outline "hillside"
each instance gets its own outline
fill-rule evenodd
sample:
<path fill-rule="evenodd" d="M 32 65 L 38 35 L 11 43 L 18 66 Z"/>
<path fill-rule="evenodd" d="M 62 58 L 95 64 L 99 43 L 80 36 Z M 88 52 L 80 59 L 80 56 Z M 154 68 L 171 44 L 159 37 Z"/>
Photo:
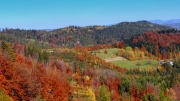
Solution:
<path fill-rule="evenodd" d="M 72 36 L 72 40 L 69 42 L 70 46 L 72 46 L 71 44 L 72 42 L 75 43 L 77 42 L 77 40 L 81 42 L 82 45 L 89 45 L 98 44 L 111 43 L 115 41 L 119 41 L 123 39 L 128 39 L 133 36 L 139 34 L 141 34 L 148 31 L 154 31 L 166 29 L 169 29 L 170 27 L 160 25 L 156 24 L 153 24 L 147 21 L 139 21 L 137 22 L 123 22 L 115 25 L 107 26 L 97 26 L 81 27 L 77 27 L 73 26 L 52 31 L 52 33 L 56 33 L 57 36 L 67 37 L 67 35 Z M 63 43 L 59 42 L 57 42 L 61 44 Z"/>
<path fill-rule="evenodd" d="M 158 65 L 152 65 L 155 60 L 149 61 L 145 59 L 137 60 L 142 62 L 133 63 L 139 66 L 137 67 L 130 66 L 129 69 L 120 67 L 104 60 L 96 56 L 96 52 L 94 51 L 89 52 L 86 47 L 78 47 L 70 49 L 66 48 L 53 48 L 54 53 L 49 53 L 43 49 L 34 44 L 23 45 L 11 43 L 4 42 L 3 40 L 0 44 L 0 97 L 0 101 L 162 101 L 167 101 L 180 100 L 180 92 L 179 94 L 180 85 L 179 80 L 180 82 L 180 59 L 176 59 L 174 68 L 168 65 L 164 66 Z M 131 55 L 135 52 L 139 54 L 137 50 L 128 50 L 128 57 L 137 55 Z M 104 50 L 104 54 L 111 53 L 110 49 L 105 52 Z M 133 61 L 129 61 L 129 63 L 135 62 Z M 107 45 L 105 49 L 108 49 Z M 153 67 L 149 67 L 150 64 Z M 124 61 L 126 60 L 122 60 L 121 63 Z M 126 64 L 125 68 L 128 64 Z"/>
<path fill-rule="evenodd" d="M 151 23 L 147 21 L 138 21 L 136 22 L 124 22 L 114 25 L 111 26 L 106 28 L 101 31 L 99 31 L 96 33 L 100 36 L 105 38 L 106 39 L 113 38 L 109 41 L 112 42 L 113 40 L 115 41 L 117 40 L 128 39 L 135 35 L 142 34 L 145 32 L 151 31 L 155 31 L 165 29 L 169 29 L 170 27 L 165 26 Z"/>
<path fill-rule="evenodd" d="M 72 26 L 51 31 L 8 29 L 0 34 L 0 99 L 7 99 L 7 101 L 40 101 L 54 101 L 102 101 L 105 97 L 105 101 L 149 101 L 158 101 L 162 100 L 165 101 L 180 100 L 179 90 L 180 88 L 180 59 L 178 58 L 180 55 L 179 51 L 180 47 L 180 31 L 159 25 L 155 25 L 145 21 L 140 21 L 138 22 L 126 22 L 115 25 L 109 27 L 105 26 L 96 26 L 80 27 Z M 131 29 L 132 33 L 127 35 L 127 40 L 113 43 L 117 40 L 118 32 Z M 173 67 L 167 64 L 163 65 L 158 64 L 158 60 L 167 59 L 171 59 L 175 58 Z M 105 43 L 108 38 L 111 39 L 108 44 L 101 44 L 88 46 L 88 45 L 81 46 L 83 42 L 94 42 L 88 40 L 93 39 L 95 44 L 101 41 Z M 71 43 L 77 46 L 74 48 L 65 48 L 57 46 L 63 44 L 71 47 Z M 118 58 L 122 58 L 112 61 L 105 61 L 111 57 L 111 59 Z M 145 32 L 143 31 L 154 30 L 155 27 L 157 31 Z M 169 30 L 159 30 L 167 28 Z"/>
<path fill-rule="evenodd" d="M 166 59 L 172 57 L 170 58 L 175 58 L 178 56 L 174 55 L 179 52 L 180 46 L 180 31 L 179 31 L 175 29 L 170 29 L 172 30 L 163 30 L 155 32 L 147 32 L 143 34 L 139 35 L 137 35 L 133 37 L 129 40 L 125 40 L 127 41 L 125 43 L 134 48 L 136 47 L 143 48 L 145 47 L 147 51 L 148 51 L 153 54 L 153 55 L 158 57 L 160 59 Z"/>
<path fill-rule="evenodd" d="M 36 30 L 31 30 L 11 29 L 3 29 L 1 34 L 5 40 L 7 36 L 2 35 L 3 33 L 8 35 L 8 36 L 12 37 L 12 39 L 17 41 L 17 42 L 23 39 L 24 40 L 31 39 L 35 39 L 36 44 L 37 43 L 40 41 L 42 41 L 50 44 L 57 45 L 65 47 L 73 47 L 78 44 L 85 46 L 87 45 L 91 45 L 108 43 L 112 43 L 116 41 L 119 41 L 123 39 L 128 39 L 135 35 L 143 34 L 145 32 L 153 31 L 170 29 L 172 27 L 162 26 L 164 25 L 153 24 L 147 21 L 139 21 L 135 22 L 123 22 L 115 25 L 109 26 L 88 26 L 84 27 L 72 26 L 67 27 L 53 30 L 52 31 Z M 9 41 L 11 39 L 9 39 L 5 41 Z M 13 37 L 15 36 L 16 38 Z"/>

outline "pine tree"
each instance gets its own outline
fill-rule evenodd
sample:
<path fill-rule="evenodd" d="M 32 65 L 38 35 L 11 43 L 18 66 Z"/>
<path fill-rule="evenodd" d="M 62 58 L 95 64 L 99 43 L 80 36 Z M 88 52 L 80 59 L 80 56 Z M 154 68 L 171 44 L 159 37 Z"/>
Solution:
<path fill-rule="evenodd" d="M 0 101 L 11 101 L 11 99 L 0 87 Z"/>
<path fill-rule="evenodd" d="M 36 101 L 47 101 L 41 98 L 40 94 L 39 93 L 35 100 Z"/>
<path fill-rule="evenodd" d="M 1 43 L 1 47 L 3 52 L 6 52 L 8 48 L 8 46 L 3 40 Z"/>
<path fill-rule="evenodd" d="M 149 101 L 148 98 L 148 96 L 147 95 L 143 95 L 142 100 L 143 101 Z"/>
<path fill-rule="evenodd" d="M 167 100 L 166 96 L 165 96 L 163 91 L 161 89 L 159 93 L 159 99 L 160 97 L 161 101 L 167 101 Z"/>
<path fill-rule="evenodd" d="M 43 59 L 46 63 L 49 59 L 49 54 L 45 51 L 43 51 L 42 55 L 43 53 Z"/>
<path fill-rule="evenodd" d="M 7 42 L 2 41 L 1 46 L 3 54 L 4 53 L 8 55 L 11 60 L 11 61 L 15 62 L 15 56 L 14 51 L 11 46 L 6 43 Z"/>
<path fill-rule="evenodd" d="M 106 88 L 105 84 L 104 86 L 103 84 L 100 88 L 99 96 L 98 96 L 97 100 L 100 101 L 110 101 L 110 94 Z"/>

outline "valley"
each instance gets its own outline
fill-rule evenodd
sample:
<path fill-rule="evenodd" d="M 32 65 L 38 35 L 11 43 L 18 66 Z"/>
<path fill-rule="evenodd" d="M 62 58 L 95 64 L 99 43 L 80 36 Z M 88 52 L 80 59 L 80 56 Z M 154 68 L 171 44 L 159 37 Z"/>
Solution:
<path fill-rule="evenodd" d="M 93 0 L 1 0 L 0 13 L 0 101 L 180 101 L 180 17 L 179 8 L 180 0 Z"/>
<path fill-rule="evenodd" d="M 179 55 L 180 43 L 179 39 L 180 31 L 175 29 L 166 29 L 166 27 L 158 25 L 157 27 L 165 28 L 162 30 L 156 28 L 152 31 L 145 31 L 140 34 L 141 30 L 137 29 L 137 33 L 131 34 L 126 34 L 127 39 L 120 34 L 119 39 L 114 32 L 107 34 L 105 32 L 99 33 L 101 31 L 109 32 L 106 30 L 113 28 L 112 30 L 115 31 L 114 27 L 119 25 L 113 25 L 109 27 L 87 27 L 83 28 L 79 27 L 70 27 L 63 29 L 49 31 L 10 29 L 5 29 L 6 31 L 0 33 L 1 46 L 0 51 L 0 75 L 1 79 L 0 88 L 2 89 L 0 93 L 5 94 L 0 97 L 8 99 L 19 100 L 43 99 L 59 101 L 67 100 L 75 101 L 79 100 L 82 101 L 86 100 L 95 101 L 101 101 L 101 98 L 107 96 L 108 101 L 115 101 L 119 100 L 126 101 L 133 99 L 137 101 L 145 99 L 148 97 L 153 101 L 153 99 L 166 99 L 168 100 L 179 99 L 178 93 L 177 89 L 180 87 L 178 81 L 180 80 L 179 75 Z M 139 23 L 147 25 L 147 30 L 150 23 L 145 21 L 140 21 L 133 24 L 137 24 L 136 28 Z M 130 25 L 128 29 L 132 28 L 131 23 L 124 22 L 120 24 L 120 28 L 125 25 Z M 168 61 L 173 58 L 173 67 Z M 158 62 L 162 60 L 165 61 L 163 65 Z M 117 28 L 118 32 L 121 33 L 121 29 Z M 82 30 L 86 32 L 87 33 L 83 35 Z M 10 92 L 16 92 L 15 95 Z M 152 24 L 149 26 L 157 26 Z M 39 91 L 42 94 L 38 95 Z M 25 36 L 22 34 L 26 32 Z M 11 82 L 18 82 L 12 84 Z M 77 32 L 81 30 L 81 33 Z M 176 94 L 178 95 L 171 95 Z"/>

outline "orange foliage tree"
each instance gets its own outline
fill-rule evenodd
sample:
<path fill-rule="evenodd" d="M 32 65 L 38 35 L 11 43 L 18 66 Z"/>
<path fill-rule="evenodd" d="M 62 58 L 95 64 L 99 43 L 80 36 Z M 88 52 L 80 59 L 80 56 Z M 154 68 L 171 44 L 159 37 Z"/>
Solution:
<path fill-rule="evenodd" d="M 30 100 L 34 100 L 39 93 L 43 98 L 44 98 L 49 101 L 68 101 L 68 99 L 70 88 L 69 84 L 66 79 L 64 75 L 63 77 L 60 72 L 60 75 L 59 72 L 56 72 L 50 68 L 47 70 L 52 72 L 47 72 L 43 65 L 38 64 L 38 65 L 32 63 L 32 61 L 23 57 L 18 54 L 16 54 L 16 61 L 14 62 L 10 61 L 6 56 L 0 55 L 0 88 L 4 88 L 3 89 L 9 96 L 13 98 L 14 101 L 20 101 L 25 100 L 29 101 Z"/>

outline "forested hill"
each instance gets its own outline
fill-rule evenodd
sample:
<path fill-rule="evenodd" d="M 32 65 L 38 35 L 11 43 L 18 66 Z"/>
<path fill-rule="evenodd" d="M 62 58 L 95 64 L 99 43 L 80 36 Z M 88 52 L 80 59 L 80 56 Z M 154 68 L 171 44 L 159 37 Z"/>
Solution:
<path fill-rule="evenodd" d="M 135 35 L 142 34 L 145 32 L 155 31 L 160 30 L 170 29 L 171 27 L 155 24 L 151 23 L 147 21 L 139 21 L 135 22 L 124 22 L 114 25 L 111 26 L 106 28 L 101 31 L 97 31 L 97 34 L 100 36 L 104 37 L 106 39 L 110 39 L 112 42 L 112 40 L 116 40 L 118 41 L 124 39 L 128 39 Z"/>
<path fill-rule="evenodd" d="M 98 44 L 111 43 L 115 41 L 119 41 L 123 39 L 128 39 L 135 35 L 142 34 L 145 32 L 149 32 L 153 31 L 162 30 L 171 29 L 171 27 L 155 24 L 151 23 L 147 21 L 139 21 L 135 22 L 124 22 L 110 26 L 87 26 L 85 27 L 71 26 L 50 31 L 38 30 L 31 30 L 11 29 L 2 29 L 1 34 L 0 40 L 4 39 L 8 39 L 5 41 L 9 41 L 14 38 L 12 37 L 15 36 L 17 37 L 14 40 L 18 41 L 22 39 L 35 39 L 36 42 L 39 42 L 40 40 L 44 42 L 49 42 L 47 43 L 63 46 L 70 47 L 74 47 L 75 44 L 79 43 L 82 45 L 91 45 Z M 2 33 L 3 34 L 6 33 L 7 35 L 2 37 Z M 6 38 L 4 37 L 8 37 L 11 36 L 11 39 Z"/>
<path fill-rule="evenodd" d="M 146 32 L 143 34 L 134 36 L 128 40 L 125 40 L 125 43 L 133 48 L 137 47 L 143 49 L 143 48 L 147 50 L 147 51 L 151 53 L 159 59 L 162 59 L 173 58 L 171 57 L 175 58 L 178 56 L 174 55 L 180 51 L 180 31 L 179 31 L 175 29 L 170 29 L 168 30 L 163 30 L 155 32 Z"/>

